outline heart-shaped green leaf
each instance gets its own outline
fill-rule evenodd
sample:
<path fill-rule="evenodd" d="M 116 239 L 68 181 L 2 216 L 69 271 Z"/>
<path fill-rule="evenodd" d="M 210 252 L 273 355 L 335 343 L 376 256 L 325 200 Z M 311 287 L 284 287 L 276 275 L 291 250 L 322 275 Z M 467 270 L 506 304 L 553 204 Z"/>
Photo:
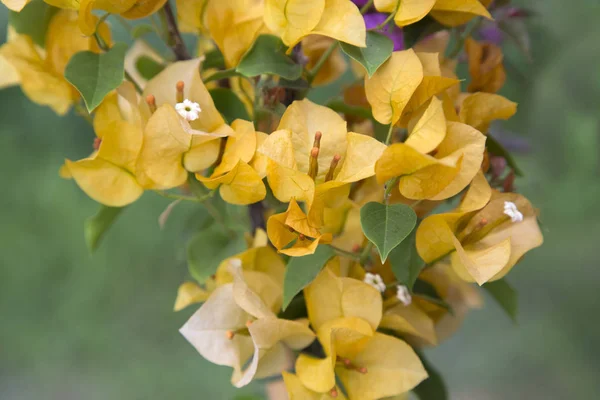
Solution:
<path fill-rule="evenodd" d="M 444 381 L 441 375 L 424 357 L 422 353 L 418 353 L 425 368 L 429 376 L 426 380 L 422 381 L 417 387 L 413 389 L 414 392 L 420 400 L 448 400 L 448 392 Z"/>
<path fill-rule="evenodd" d="M 217 109 L 221 112 L 227 123 L 231 124 L 236 119 L 251 120 L 246 108 L 244 104 L 233 91 L 223 88 L 214 88 L 209 91 Z"/>
<path fill-rule="evenodd" d="M 252 77 L 264 74 L 270 74 L 277 75 L 289 80 L 296 80 L 302 75 L 302 67 L 285 54 L 286 47 L 281 40 L 277 36 L 263 34 L 258 37 L 252 46 L 245 54 L 236 68 L 236 71 L 245 76 Z"/>
<path fill-rule="evenodd" d="M 369 77 L 373 75 L 376 71 L 391 55 L 393 51 L 394 45 L 391 39 L 380 33 L 372 31 L 367 31 L 366 42 L 366 47 L 363 48 L 354 46 L 346 43 L 340 42 L 342 50 L 349 56 L 364 66 Z"/>
<path fill-rule="evenodd" d="M 86 220 L 84 224 L 84 236 L 88 249 L 93 253 L 97 248 L 106 232 L 107 232 L 124 209 L 125 208 L 114 207 L 110 207 L 102 205 L 98 213 Z"/>
<path fill-rule="evenodd" d="M 488 292 L 515 323 L 516 323 L 518 304 L 518 295 L 515 289 L 504 279 L 501 279 L 496 281 L 485 283 L 482 287 Z"/>
<path fill-rule="evenodd" d="M 385 262 L 389 253 L 405 239 L 415 227 L 417 218 L 415 213 L 410 206 L 402 204 L 387 205 L 375 202 L 371 202 L 366 204 L 362 207 L 360 212 L 362 229 L 365 235 L 378 249 L 382 262 Z"/>
<path fill-rule="evenodd" d="M 241 235 L 233 239 L 222 231 L 212 228 L 198 233 L 189 240 L 187 247 L 188 269 L 193 278 L 202 284 L 215 273 L 220 263 L 225 259 L 243 251 L 246 247 L 244 239 Z"/>
<path fill-rule="evenodd" d="M 417 253 L 416 246 L 416 230 L 413 230 L 410 235 L 390 252 L 389 257 L 392 271 L 399 282 L 406 286 L 411 291 L 421 271 L 426 265 Z"/>
<path fill-rule="evenodd" d="M 110 50 L 103 54 L 99 54 L 88 51 L 78 52 L 71 58 L 65 70 L 65 77 L 79 92 L 82 96 L 89 112 L 93 111 L 102 101 L 107 94 L 118 87 L 122 82 L 124 78 L 124 59 L 127 49 L 127 45 L 123 43 L 117 43 Z"/>
<path fill-rule="evenodd" d="M 166 66 L 158 62 L 149 56 L 143 55 L 136 60 L 135 65 L 137 70 L 144 79 L 149 80 L 160 73 Z"/>
<path fill-rule="evenodd" d="M 283 305 L 282 310 L 286 309 L 296 294 L 298 294 L 302 289 L 313 281 L 330 258 L 334 257 L 334 251 L 330 246 L 324 245 L 319 245 L 314 254 L 300 257 L 292 257 L 287 264 L 284 281 Z"/>

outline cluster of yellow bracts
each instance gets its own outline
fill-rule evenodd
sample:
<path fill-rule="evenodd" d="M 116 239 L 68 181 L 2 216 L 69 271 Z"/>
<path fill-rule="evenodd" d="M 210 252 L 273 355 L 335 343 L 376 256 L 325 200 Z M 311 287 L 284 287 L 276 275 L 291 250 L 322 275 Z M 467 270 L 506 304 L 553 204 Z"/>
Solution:
<path fill-rule="evenodd" d="M 506 79 L 500 62 L 483 60 L 483 47 L 474 41 L 467 43 L 472 84 L 470 93 L 461 93 L 454 71 L 455 63 L 440 56 L 448 41 L 440 34 L 408 50 L 395 52 L 358 90 L 359 103 L 368 104 L 376 121 L 390 126 L 390 146 L 375 139 L 370 121 L 346 121 L 342 115 L 308 100 L 294 101 L 268 133 L 256 131 L 253 121 L 225 122 L 202 79 L 202 58 L 173 63 L 144 85 L 142 94 L 127 82 L 105 98 L 94 114 L 95 150 L 89 157 L 76 161 L 67 160 L 60 174 L 73 179 L 88 196 L 105 205 L 119 207 L 133 203 L 147 190 L 167 190 L 184 186 L 190 174 L 230 204 L 247 205 L 264 200 L 269 189 L 278 201 L 288 205 L 284 213 L 269 212 L 266 232 L 258 230 L 250 249 L 223 261 L 216 274 L 201 286 L 187 281 L 180 287 L 175 308 L 179 310 L 193 303 L 204 303 L 180 331 L 208 361 L 233 368 L 232 383 L 240 388 L 256 378 L 282 375 L 291 399 L 345 398 L 365 400 L 397 396 L 401 399 L 428 375 L 412 347 L 436 345 L 454 331 L 468 310 L 482 303 L 474 282 L 481 284 L 504 277 L 526 252 L 543 243 L 534 208 L 522 195 L 493 190 L 486 179 L 486 134 L 492 120 L 511 118 L 517 105 L 494 93 Z M 280 319 L 285 263 L 281 255 L 300 257 L 314 253 L 320 244 L 331 244 L 351 254 L 367 244 L 360 223 L 359 209 L 369 201 L 383 201 L 385 182 L 396 181 L 389 202 L 411 204 L 422 220 L 416 229 L 416 250 L 428 266 L 418 278 L 432 285 L 454 312 L 416 296 L 409 304 L 398 299 L 394 290 L 379 291 L 364 281 L 366 270 L 355 259 L 336 255 L 303 291 L 309 320 Z M 181 28 L 206 31 L 224 54 L 226 65 L 234 67 L 259 33 L 276 33 L 288 47 L 301 42 L 311 63 L 328 47 L 313 41 L 316 34 L 364 47 L 365 27 L 357 7 L 345 0 L 300 2 L 238 0 L 234 1 L 178 1 Z M 98 51 L 94 41 L 73 32 L 93 28 L 110 44 L 110 31 L 89 13 L 96 8 L 134 18 L 154 12 L 164 1 L 47 1 L 63 9 L 52 18 L 43 52 L 28 37 L 14 33 L 0 54 L 18 73 L 14 78 L 33 101 L 51 106 L 58 114 L 66 113 L 79 96 L 62 76 L 67 61 L 77 50 Z M 396 22 L 400 27 L 415 22 L 431 11 L 433 16 L 454 26 L 475 15 L 490 16 L 478 1 L 431 0 L 411 8 L 397 8 Z M 379 274 L 387 285 L 395 281 L 389 262 L 382 263 L 373 251 L 369 272 Z M 333 56 L 317 81 L 325 83 L 340 76 L 340 55 Z M 437 205 L 464 192 L 459 204 L 449 212 L 426 216 Z M 198 118 L 186 119 L 176 108 L 185 100 L 198 105 Z M 307 348 L 316 339 L 324 351 L 322 357 L 293 352 Z M 374 1 L 379 10 L 393 12 L 395 1 Z M 516 223 L 505 211 L 507 201 L 522 214 Z M 7 2 L 16 9 L 28 2 Z M 398 336 L 380 333 L 382 327 Z M 336 376 L 343 385 L 344 392 L 336 385 Z"/>

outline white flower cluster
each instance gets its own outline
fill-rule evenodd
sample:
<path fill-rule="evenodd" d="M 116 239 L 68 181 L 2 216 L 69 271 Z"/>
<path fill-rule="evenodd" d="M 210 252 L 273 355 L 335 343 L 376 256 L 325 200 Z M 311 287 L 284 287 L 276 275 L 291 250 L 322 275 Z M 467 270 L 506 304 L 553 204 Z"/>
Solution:
<path fill-rule="evenodd" d="M 397 292 L 396 297 L 406 306 L 410 305 L 412 302 L 412 297 L 407 287 L 403 285 L 397 285 Z"/>
<path fill-rule="evenodd" d="M 189 99 L 186 99 L 182 102 L 176 104 L 175 108 L 178 113 L 184 118 L 188 121 L 193 121 L 199 118 L 199 115 L 201 111 L 201 107 L 198 103 L 190 101 Z"/>
<path fill-rule="evenodd" d="M 376 289 L 381 292 L 383 292 L 386 290 L 386 286 L 383 280 L 379 274 L 374 274 L 367 272 L 363 280 L 366 283 L 372 286 Z"/>
<path fill-rule="evenodd" d="M 514 223 L 523 221 L 523 215 L 518 209 L 515 203 L 509 201 L 505 201 L 504 204 L 504 214 L 505 214 L 510 217 L 512 222 Z"/>

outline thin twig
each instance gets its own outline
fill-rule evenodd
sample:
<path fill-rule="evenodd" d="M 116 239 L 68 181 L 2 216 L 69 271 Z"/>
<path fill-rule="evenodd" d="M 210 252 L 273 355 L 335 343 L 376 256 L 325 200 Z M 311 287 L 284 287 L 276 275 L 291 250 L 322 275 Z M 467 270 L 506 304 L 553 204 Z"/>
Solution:
<path fill-rule="evenodd" d="M 168 0 L 163 7 L 163 11 L 166 18 L 167 27 L 171 41 L 172 41 L 171 48 L 177 59 L 178 60 L 187 60 L 192 59 L 185 45 L 180 32 L 171 6 Z"/>
<path fill-rule="evenodd" d="M 176 200 L 188 201 L 193 202 L 200 203 L 204 203 L 208 199 L 213 196 L 215 192 L 213 190 L 205 195 L 200 197 L 190 196 L 179 195 L 174 193 L 170 193 L 165 191 L 155 190 L 155 192 L 163 197 Z"/>
<path fill-rule="evenodd" d="M 355 261 L 360 261 L 360 255 L 341 249 L 332 245 L 330 245 L 337 254 L 351 259 Z"/>
<path fill-rule="evenodd" d="M 453 48 L 449 49 L 448 54 L 447 52 L 446 58 L 453 59 L 457 57 L 460 53 L 466 40 L 479 26 L 482 23 L 483 19 L 482 17 L 476 17 L 467 25 L 462 33 L 455 43 Z"/>
<path fill-rule="evenodd" d="M 361 14 L 365 14 L 370 8 L 373 5 L 374 1 L 375 0 L 369 0 L 360 10 Z"/>

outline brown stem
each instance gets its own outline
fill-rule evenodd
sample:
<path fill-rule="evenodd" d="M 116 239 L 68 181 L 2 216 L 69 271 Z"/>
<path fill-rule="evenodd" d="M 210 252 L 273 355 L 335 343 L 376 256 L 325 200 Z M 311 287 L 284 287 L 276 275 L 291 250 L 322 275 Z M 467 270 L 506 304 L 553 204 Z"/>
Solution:
<path fill-rule="evenodd" d="M 261 228 L 266 231 L 265 211 L 265 207 L 262 201 L 248 205 L 248 209 L 251 225 L 251 230 L 252 234 L 255 234 L 256 229 Z"/>
<path fill-rule="evenodd" d="M 184 43 L 180 32 L 178 28 L 176 20 L 171 6 L 168 0 L 164 5 L 163 10 L 164 14 L 165 14 L 168 32 L 172 42 L 171 47 L 178 61 L 179 60 L 187 60 L 192 59 Z"/>

